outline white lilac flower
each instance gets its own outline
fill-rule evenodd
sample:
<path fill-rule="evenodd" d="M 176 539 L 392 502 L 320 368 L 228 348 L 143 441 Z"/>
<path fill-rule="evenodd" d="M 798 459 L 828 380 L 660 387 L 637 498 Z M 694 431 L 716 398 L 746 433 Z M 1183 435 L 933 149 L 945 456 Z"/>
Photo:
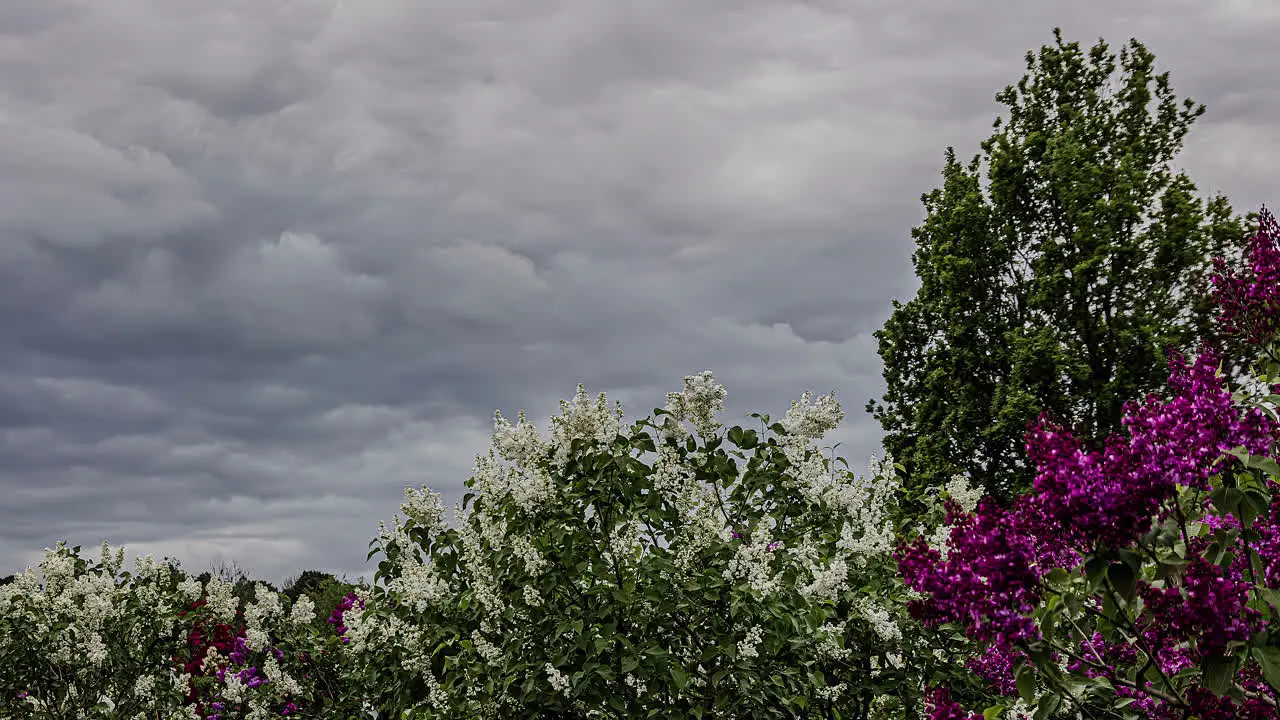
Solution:
<path fill-rule="evenodd" d="M 155 676 L 145 675 L 138 678 L 135 683 L 133 690 L 135 697 L 144 702 L 148 702 L 153 700 L 156 680 Z"/>
<path fill-rule="evenodd" d="M 741 543 L 737 544 L 734 555 L 722 574 L 725 579 L 732 581 L 745 580 L 755 591 L 763 596 L 769 596 L 779 588 L 777 578 L 771 573 L 771 563 L 774 556 L 769 549 L 771 537 L 768 529 L 760 528 L 756 530 L 760 537 L 744 535 Z"/>
<path fill-rule="evenodd" d="M 260 650 L 266 647 L 269 642 L 266 623 L 272 619 L 281 616 L 283 612 L 279 600 L 279 595 L 271 591 L 262 583 L 255 583 L 255 601 L 245 607 L 244 614 L 246 625 L 246 645 L 253 650 Z"/>
<path fill-rule="evenodd" d="M 304 626 L 308 625 L 316 619 L 316 609 L 313 601 L 305 594 L 300 594 L 293 604 L 290 611 L 290 622 L 295 625 L 300 626 Z"/>
<path fill-rule="evenodd" d="M 523 563 L 530 575 L 537 577 L 548 564 L 535 547 L 524 537 L 513 537 L 510 544 L 512 551 Z"/>
<path fill-rule="evenodd" d="M 972 487 L 968 482 L 966 476 L 956 473 L 947 483 L 944 488 L 950 497 L 956 501 L 965 512 L 974 512 L 983 494 L 982 489 Z"/>
<path fill-rule="evenodd" d="M 684 377 L 684 390 L 667 394 L 668 401 L 666 409 L 678 421 L 688 421 L 703 440 L 713 436 L 721 425 L 716 419 L 719 412 L 723 411 L 725 398 L 727 394 L 725 388 L 715 380 L 713 373 L 709 371 L 703 371 L 695 375 Z"/>
<path fill-rule="evenodd" d="M 222 659 L 216 646 L 211 644 L 201 664 L 202 671 L 209 673 L 215 672 L 219 666 Z"/>
<path fill-rule="evenodd" d="M 532 469 L 548 452 L 548 444 L 541 439 L 538 428 L 527 420 L 524 410 L 519 410 L 517 423 L 514 427 L 503 417 L 500 411 L 495 411 L 495 428 L 492 440 L 494 447 L 502 458 L 524 469 Z"/>
<path fill-rule="evenodd" d="M 579 384 L 573 402 L 560 400 L 561 416 L 551 418 L 551 444 L 556 450 L 553 460 L 556 465 L 562 467 L 568 462 L 572 440 L 577 439 L 593 440 L 603 443 L 612 442 L 617 435 L 621 434 L 623 413 L 620 404 L 615 404 L 615 410 L 611 412 L 608 408 L 605 393 L 600 393 L 594 406 L 590 404 L 584 385 Z"/>
<path fill-rule="evenodd" d="M 123 565 L 124 559 L 124 552 L 123 548 L 119 549 L 114 555 L 110 550 L 108 544 L 104 541 L 101 547 L 101 551 L 99 563 L 103 571 L 109 576 L 114 578 L 119 572 Z"/>
<path fill-rule="evenodd" d="M 287 693 L 295 697 L 303 695 L 303 690 L 299 683 L 279 666 L 277 659 L 274 655 L 266 654 L 263 666 L 263 671 L 269 682 L 273 683 L 277 691 L 281 693 Z"/>
<path fill-rule="evenodd" d="M 554 689 L 561 692 L 567 696 L 570 690 L 570 686 L 569 679 L 559 670 L 549 663 L 546 663 L 544 667 L 550 683 Z"/>
<path fill-rule="evenodd" d="M 239 603 L 238 599 L 233 594 L 233 584 L 222 581 L 219 577 L 212 577 L 205 583 L 205 590 L 208 608 L 213 615 L 223 623 L 234 622 Z"/>
<path fill-rule="evenodd" d="M 837 427 L 844 417 L 844 413 L 833 393 L 820 396 L 814 404 L 810 404 L 813 397 L 811 392 L 806 391 L 800 400 L 794 402 L 781 423 L 790 435 L 810 440 L 818 440 L 831 430 Z"/>
<path fill-rule="evenodd" d="M 819 699 L 830 702 L 836 700 L 845 691 L 847 687 L 846 683 L 838 683 L 837 685 L 824 687 L 816 689 L 816 694 Z"/>
<path fill-rule="evenodd" d="M 411 487 L 406 486 L 405 491 L 406 502 L 400 506 L 406 517 L 413 520 L 416 526 L 432 537 L 446 529 L 446 525 L 444 521 L 440 494 L 425 487 L 416 490 Z"/>
<path fill-rule="evenodd" d="M 878 604 L 866 598 L 860 598 L 856 603 L 857 608 L 863 617 L 871 624 L 873 629 L 882 639 L 895 644 L 902 639 L 901 631 L 887 610 Z"/>
<path fill-rule="evenodd" d="M 806 569 L 812 576 L 812 582 L 802 586 L 798 590 L 801 595 L 806 598 L 824 600 L 835 600 L 847 582 L 848 574 L 848 566 L 842 558 L 834 558 L 825 567 L 805 561 Z"/>
<path fill-rule="evenodd" d="M 398 557 L 400 573 L 388 585 L 388 590 L 401 594 L 401 602 L 414 607 L 417 612 L 423 612 L 431 604 L 445 596 L 449 589 L 449 583 L 444 580 L 429 566 L 419 561 L 412 553 L 404 552 Z"/>
<path fill-rule="evenodd" d="M 658 456 L 652 467 L 652 482 L 654 490 L 665 498 L 675 499 L 684 494 L 687 486 L 695 477 L 695 471 L 682 461 L 678 452 L 675 448 L 664 443 L 658 447 Z"/>
<path fill-rule="evenodd" d="M 108 656 L 108 651 L 101 635 L 95 632 L 89 634 L 84 641 L 82 651 L 84 657 L 95 667 L 101 667 Z"/>
<path fill-rule="evenodd" d="M 488 556 L 482 546 L 479 535 L 465 519 L 458 527 L 459 538 L 461 542 L 464 565 L 471 582 L 471 586 L 477 600 L 492 616 L 500 613 L 505 606 L 498 594 L 497 583 L 488 562 Z"/>
<path fill-rule="evenodd" d="M 481 634 L 479 630 L 473 630 L 471 634 L 470 638 L 478 654 L 487 661 L 491 663 L 497 663 L 502 657 L 502 651 Z"/>
<path fill-rule="evenodd" d="M 614 555 L 615 561 L 627 558 L 632 558 L 644 549 L 640 541 L 640 522 L 634 519 L 615 525 L 611 533 L 609 543 Z"/>
<path fill-rule="evenodd" d="M 760 627 L 756 626 L 749 629 L 737 646 L 739 655 L 744 658 L 756 658 L 759 654 L 758 648 L 762 641 L 762 631 Z"/>
<path fill-rule="evenodd" d="M 846 660 L 852 653 L 851 648 L 841 647 L 840 640 L 844 634 L 846 620 L 838 623 L 827 623 L 818 629 L 815 639 L 815 649 L 819 657 L 838 660 Z"/>
<path fill-rule="evenodd" d="M 187 576 L 180 581 L 178 587 L 179 591 L 186 600 L 191 601 L 199 600 L 202 594 L 202 588 L 198 579 L 193 577 Z"/>

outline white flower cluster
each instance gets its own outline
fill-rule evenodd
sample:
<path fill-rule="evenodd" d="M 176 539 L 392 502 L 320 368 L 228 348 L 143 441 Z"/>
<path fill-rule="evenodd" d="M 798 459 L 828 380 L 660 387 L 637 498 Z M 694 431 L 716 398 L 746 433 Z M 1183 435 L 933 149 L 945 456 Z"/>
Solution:
<path fill-rule="evenodd" d="M 316 609 L 313 601 L 306 594 L 299 594 L 298 598 L 294 602 L 290 610 L 290 622 L 297 626 L 306 626 L 316 619 Z"/>
<path fill-rule="evenodd" d="M 944 488 L 948 496 L 957 502 L 965 512 L 974 512 L 983 494 L 981 488 L 976 488 L 970 485 L 965 475 L 956 474 L 948 482 Z M 922 525 L 916 527 L 919 533 L 926 536 L 930 547 L 938 552 L 944 562 L 949 556 L 952 527 L 944 522 L 935 527 L 931 532 Z"/>
<path fill-rule="evenodd" d="M 819 440 L 829 431 L 835 429 L 844 418 L 844 413 L 839 402 L 835 398 L 833 393 L 821 396 L 812 405 L 813 397 L 811 392 L 806 391 L 798 401 L 794 401 L 781 423 L 789 435 L 809 440 Z"/>
<path fill-rule="evenodd" d="M 842 693 L 847 689 L 847 684 L 842 682 L 832 686 L 828 686 L 817 689 L 816 694 L 818 698 L 829 702 L 834 701 L 839 698 Z"/>
<path fill-rule="evenodd" d="M 401 603 L 414 607 L 416 612 L 423 612 L 429 606 L 447 595 L 450 590 L 450 584 L 438 575 L 434 568 L 420 560 L 416 547 L 411 544 L 408 536 L 401 525 L 397 524 L 394 532 L 390 537 L 401 550 L 396 560 L 398 572 L 392 580 L 388 582 L 388 591 L 400 594 Z"/>
<path fill-rule="evenodd" d="M 622 563 L 635 560 L 643 552 L 644 548 L 640 538 L 641 526 L 638 521 L 632 519 L 615 525 L 610 535 L 609 546 L 612 550 L 615 563 Z"/>
<path fill-rule="evenodd" d="M 538 428 L 528 421 L 521 409 L 517 425 L 513 426 L 503 418 L 500 411 L 495 412 L 495 429 L 492 438 L 493 447 L 486 462 L 477 457 L 477 471 L 488 474 L 492 479 L 485 483 L 489 496 L 510 494 L 517 507 L 527 513 L 535 513 L 554 498 L 555 488 L 542 463 L 551 446 L 540 438 Z M 494 453 L 514 465 L 510 468 L 497 469 Z"/>
<path fill-rule="evenodd" d="M 278 594 L 269 590 L 264 583 L 255 583 L 255 601 L 246 606 L 244 612 L 246 627 L 245 644 L 250 650 L 259 651 L 267 647 L 270 643 L 268 630 L 271 620 L 281 616 L 282 610 Z"/>
<path fill-rule="evenodd" d="M 548 676 L 548 679 L 553 688 L 567 696 L 570 691 L 570 683 L 568 678 L 559 670 L 549 663 L 546 663 L 544 669 Z"/>
<path fill-rule="evenodd" d="M 458 523 L 458 530 L 462 548 L 463 563 L 477 601 L 486 609 L 490 616 L 495 616 L 501 613 L 505 606 L 499 594 L 498 584 L 490 564 L 491 555 L 484 550 L 480 534 L 474 530 L 464 515 L 462 522 Z"/>
<path fill-rule="evenodd" d="M 492 643 L 477 629 L 472 631 L 470 638 L 477 653 L 486 661 L 490 663 L 496 663 L 502 659 L 502 650 Z"/>
<path fill-rule="evenodd" d="M 234 587 L 232 583 L 225 582 L 217 577 L 211 577 L 205 586 L 207 606 L 216 619 L 224 623 L 230 623 L 235 620 L 239 602 L 233 594 Z"/>
<path fill-rule="evenodd" d="M 568 461 L 572 439 L 593 439 L 602 443 L 611 443 L 622 430 L 621 420 L 624 414 L 619 403 L 615 404 L 615 411 L 609 411 L 604 393 L 600 393 L 594 406 L 590 404 L 584 385 L 579 384 L 573 402 L 560 400 L 561 416 L 551 418 L 551 444 L 555 449 L 554 463 L 558 466 L 564 466 Z"/>
<path fill-rule="evenodd" d="M 761 627 L 754 626 L 747 630 L 744 636 L 738 643 L 737 648 L 739 656 L 745 658 L 755 658 L 759 656 L 759 647 L 763 640 Z"/>
<path fill-rule="evenodd" d="M 813 579 L 811 583 L 801 586 L 798 590 L 802 597 L 813 599 L 829 601 L 835 601 L 847 582 L 849 573 L 848 566 L 843 558 L 837 557 L 829 561 L 825 566 L 805 560 L 806 568 Z"/>
<path fill-rule="evenodd" d="M 973 487 L 969 483 L 967 477 L 961 474 L 955 474 L 947 483 L 944 488 L 948 495 L 958 503 L 965 512 L 973 512 L 976 508 L 983 495 L 982 489 Z"/>
<path fill-rule="evenodd" d="M 845 520 L 837 545 L 837 549 L 848 554 L 856 565 L 863 566 L 867 558 L 887 555 L 892 552 L 895 540 L 893 528 L 889 518 L 889 504 L 898 488 L 898 478 L 890 456 L 881 462 L 872 456 L 867 477 L 854 480 L 851 474 L 845 474 L 846 482 L 841 493 L 843 512 Z"/>
<path fill-rule="evenodd" d="M 510 543 L 512 551 L 521 561 L 532 576 L 537 577 L 548 566 L 547 562 L 527 538 L 523 537 L 512 537 Z"/>
<path fill-rule="evenodd" d="M 46 552 L 38 570 L 29 568 L 0 590 L 0 623 L 16 630 L 0 636 L 0 655 L 20 657 L 33 651 L 45 654 L 47 661 L 63 665 L 75 681 L 53 689 L 43 686 L 44 680 L 32 677 L 18 680 L 32 689 L 25 699 L 43 713 L 57 706 L 61 715 L 85 703 L 102 705 L 120 714 L 122 704 L 147 707 L 144 718 L 164 709 L 169 717 L 195 717 L 193 708 L 174 709 L 171 704 L 186 695 L 190 677 L 168 662 L 169 653 L 153 651 L 182 626 L 177 614 L 206 592 L 195 578 L 175 578 L 176 563 L 157 563 L 150 555 L 135 558 L 135 571 L 123 583 L 116 579 L 124 564 L 123 548 L 113 553 L 104 542 L 98 567 L 78 570 L 79 557 L 62 542 Z M 280 667 L 275 657 L 268 655 L 261 665 L 269 680 L 262 690 L 249 690 L 231 673 L 225 674 L 225 697 L 247 699 L 260 716 L 280 700 L 282 692 L 301 698 L 304 689 Z M 247 639 L 266 645 L 270 620 L 282 618 L 280 597 L 261 584 L 256 587 L 256 602 L 246 607 Z M 212 577 L 207 586 L 209 601 L 206 609 L 220 619 L 233 620 L 237 605 L 229 584 Z M 303 595 L 293 609 L 295 617 L 314 620 L 315 606 Z M 220 662 L 215 648 L 201 662 L 210 671 Z"/>
<path fill-rule="evenodd" d="M 624 678 L 626 685 L 633 688 L 637 694 L 643 696 L 646 691 L 647 687 L 645 682 L 628 673 Z"/>
<path fill-rule="evenodd" d="M 523 467 L 535 467 L 546 455 L 550 447 L 541 437 L 538 428 L 527 420 L 524 409 L 519 411 L 517 424 L 513 426 L 502 415 L 500 410 L 495 412 L 495 429 L 492 439 L 494 447 L 502 458 Z"/>
<path fill-rule="evenodd" d="M 840 641 L 844 634 L 847 620 L 837 623 L 827 623 L 820 627 L 814 639 L 815 649 L 819 657 L 837 660 L 846 660 L 852 653 L 851 649 L 841 646 Z"/>
<path fill-rule="evenodd" d="M 772 595 L 779 589 L 779 581 L 772 569 L 773 562 L 776 557 L 769 546 L 772 541 L 772 536 L 768 528 L 757 528 L 754 534 L 747 531 L 742 532 L 741 542 L 736 546 L 734 555 L 722 574 L 725 579 L 732 581 L 746 581 L 754 591 L 765 597 Z"/>
<path fill-rule="evenodd" d="M 879 604 L 868 598 L 863 597 L 856 600 L 856 606 L 861 616 L 869 622 L 876 634 L 889 643 L 896 643 L 902 640 L 901 628 L 894 622 L 888 610 Z"/>
<path fill-rule="evenodd" d="M 432 537 L 446 529 L 440 494 L 425 487 L 418 489 L 406 486 L 405 491 L 406 502 L 400 506 L 407 518 L 413 520 L 416 526 Z"/>
<path fill-rule="evenodd" d="M 715 380 L 714 375 L 709 371 L 704 371 L 684 378 L 684 389 L 680 392 L 667 393 L 668 402 L 665 409 L 670 413 L 674 422 L 665 427 L 666 432 L 682 440 L 687 434 L 677 423 L 688 421 L 703 440 L 709 440 L 721 426 L 716 418 L 719 412 L 723 411 L 724 401 L 727 394 L 725 388 Z"/>

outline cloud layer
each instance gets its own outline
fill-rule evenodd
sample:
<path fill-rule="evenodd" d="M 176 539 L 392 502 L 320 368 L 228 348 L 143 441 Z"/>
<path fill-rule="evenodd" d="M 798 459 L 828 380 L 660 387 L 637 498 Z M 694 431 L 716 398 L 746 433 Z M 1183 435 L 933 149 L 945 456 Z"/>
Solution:
<path fill-rule="evenodd" d="M 872 333 L 914 288 L 909 231 L 922 217 L 919 195 L 937 186 L 945 147 L 970 157 L 999 111 L 992 95 L 1022 75 L 1025 52 L 1052 41 L 1052 26 L 1086 45 L 1103 36 L 1117 49 L 1131 36 L 1146 42 L 1178 91 L 1208 105 L 1180 160 L 1205 193 L 1226 192 L 1241 212 L 1273 201 L 1280 89 L 1274 82 L 1280 14 L 1271 1 L 1067 2 L 685 2 L 318 0 L 126 0 L 6 0 L 0 7 L 0 356 L 0 575 L 22 568 L 60 538 L 176 557 L 197 572 L 219 557 L 275 582 L 309 567 L 360 576 L 379 519 L 391 519 L 405 484 L 428 484 L 455 501 L 476 454 L 486 452 L 495 408 L 544 421 L 580 382 L 621 401 L 632 419 L 660 406 L 685 375 L 710 368 L 727 387 L 730 424 L 754 410 L 779 414 L 805 390 L 838 392 L 849 417 L 832 439 L 855 468 L 879 450 L 879 429 L 861 407 L 883 391 Z"/>

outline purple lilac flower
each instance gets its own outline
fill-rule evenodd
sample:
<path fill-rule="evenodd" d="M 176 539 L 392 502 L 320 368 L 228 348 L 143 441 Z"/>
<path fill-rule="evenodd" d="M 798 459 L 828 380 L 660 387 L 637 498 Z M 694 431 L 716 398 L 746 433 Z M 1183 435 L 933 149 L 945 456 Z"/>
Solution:
<path fill-rule="evenodd" d="M 1229 449 L 1242 445 L 1253 455 L 1271 453 L 1278 427 L 1256 408 L 1241 416 L 1217 372 L 1218 360 L 1212 350 L 1205 349 L 1191 367 L 1178 352 L 1170 352 L 1170 385 L 1177 395 L 1170 402 L 1162 402 L 1153 394 L 1142 404 L 1127 402 L 1124 423 L 1131 437 L 1126 441 L 1113 434 L 1102 452 L 1087 452 L 1072 435 L 1041 418 L 1028 433 L 1027 452 L 1038 468 L 1033 503 L 1046 520 L 1062 528 L 1066 542 L 1083 549 L 1099 546 L 1126 547 L 1149 528 L 1162 503 L 1175 494 L 1177 484 L 1204 489 L 1208 478 L 1221 469 L 1220 462 Z"/>
<path fill-rule="evenodd" d="M 948 505 L 951 551 L 946 561 L 921 538 L 897 550 L 898 566 L 908 586 L 928 596 L 909 605 L 912 615 L 929 625 L 951 622 L 962 625 L 971 638 L 1003 649 L 1040 636 L 1029 615 L 1040 602 L 1039 578 L 1052 567 L 1075 567 L 1080 555 L 1100 546 L 1128 547 L 1151 526 L 1152 518 L 1180 484 L 1202 488 L 1231 448 L 1242 445 L 1253 454 L 1271 454 L 1278 426 L 1255 409 L 1241 415 L 1216 372 L 1218 363 L 1213 351 L 1205 350 L 1191 367 L 1179 353 L 1170 353 L 1172 400 L 1162 403 L 1153 395 L 1142 405 L 1128 403 L 1124 423 L 1131 437 L 1126 441 L 1113 434 L 1102 451 L 1086 451 L 1074 436 L 1042 419 L 1033 424 L 1027 438 L 1027 451 L 1039 470 L 1033 492 L 1006 510 L 985 499 L 974 514 L 965 514 L 953 503 Z M 1171 625 L 1211 653 L 1257 625 L 1246 612 L 1214 623 L 1214 615 L 1243 609 L 1236 580 L 1199 574 L 1189 584 L 1187 602 L 1178 601 L 1180 623 Z M 1175 654 L 1161 661 L 1173 667 L 1184 661 Z M 1175 612 L 1172 594 L 1161 608 Z M 1181 599 L 1180 588 L 1169 589 Z"/>
<path fill-rule="evenodd" d="M 1273 215 L 1264 207 L 1260 213 L 1258 232 L 1250 238 L 1247 250 L 1249 267 L 1249 272 L 1238 273 L 1228 268 L 1225 259 L 1215 257 L 1213 263 L 1217 272 L 1211 276 L 1213 300 L 1219 308 L 1217 319 L 1220 327 L 1229 334 L 1242 336 L 1254 344 L 1260 344 L 1274 337 L 1280 328 L 1280 226 Z"/>
<path fill-rule="evenodd" d="M 246 660 L 248 651 L 247 645 L 244 637 L 237 637 L 234 642 L 233 650 L 229 655 L 230 662 L 237 665 L 244 664 Z"/>
<path fill-rule="evenodd" d="M 1139 582 L 1139 592 L 1146 606 L 1148 632 L 1158 647 L 1175 646 L 1185 640 L 1195 640 L 1200 658 L 1223 655 L 1229 642 L 1247 640 L 1262 627 L 1261 613 L 1247 607 L 1253 585 L 1232 577 L 1219 566 L 1197 556 L 1192 558 L 1181 587 L 1154 588 L 1145 582 Z"/>
<path fill-rule="evenodd" d="M 982 656 L 969 658 L 965 663 L 966 667 L 985 680 L 997 694 L 1005 696 L 1014 696 L 1017 692 L 1014 670 L 1020 662 L 1025 661 L 1028 657 L 1021 650 L 1005 648 L 993 645 L 986 650 Z"/>
<path fill-rule="evenodd" d="M 345 612 L 351 609 L 358 603 L 361 609 L 365 607 L 364 602 L 355 593 L 347 593 L 339 604 L 335 608 L 326 622 L 335 625 L 335 631 L 340 637 L 341 641 L 345 644 L 350 642 L 349 638 L 344 635 L 349 628 L 343 623 Z"/>
<path fill-rule="evenodd" d="M 242 670 L 237 674 L 237 678 L 243 682 L 247 688 L 255 688 L 267 683 L 269 681 L 259 668 L 255 666 Z"/>
<path fill-rule="evenodd" d="M 939 688 L 929 692 L 926 698 L 926 706 L 929 712 L 927 720 L 982 720 L 983 716 L 979 714 L 969 714 L 957 703 L 953 701 L 948 690 Z"/>
<path fill-rule="evenodd" d="M 1039 638 L 1039 632 L 1028 615 L 1039 602 L 1039 582 L 1041 570 L 1036 567 L 1034 542 L 1008 521 L 1009 511 L 999 508 L 987 497 L 973 514 L 951 514 L 951 550 L 946 561 L 920 537 L 896 552 L 900 570 L 909 588 L 928 594 L 926 599 L 910 601 L 908 611 L 929 626 L 950 622 L 964 625 L 969 636 L 978 641 L 991 641 L 1003 647 L 1013 642 Z"/>

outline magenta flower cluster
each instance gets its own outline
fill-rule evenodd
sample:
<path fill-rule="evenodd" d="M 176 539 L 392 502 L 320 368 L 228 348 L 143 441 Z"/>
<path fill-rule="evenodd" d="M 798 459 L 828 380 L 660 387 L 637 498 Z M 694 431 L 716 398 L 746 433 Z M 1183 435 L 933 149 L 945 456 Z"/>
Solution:
<path fill-rule="evenodd" d="M 1237 406 L 1219 373 L 1219 359 L 1211 349 L 1203 347 L 1193 363 L 1174 350 L 1169 353 L 1171 400 L 1153 395 L 1126 404 L 1123 422 L 1128 437 L 1112 435 L 1095 451 L 1043 416 L 1029 424 L 1025 448 L 1037 471 L 1032 491 L 1006 509 L 985 498 L 972 514 L 948 503 L 949 551 L 946 560 L 921 537 L 900 546 L 896 556 L 905 583 L 925 597 L 910 603 L 909 612 L 930 627 L 949 622 L 961 626 L 968 637 L 986 646 L 986 653 L 965 663 L 999 695 L 1015 695 L 1014 670 L 1043 636 L 1033 617 L 1048 589 L 1042 580 L 1054 568 L 1081 574 L 1089 557 L 1114 562 L 1116 551 L 1133 551 L 1145 534 L 1175 511 L 1179 487 L 1211 492 L 1210 479 L 1240 464 L 1230 452 L 1242 446 L 1250 455 L 1275 458 L 1280 426 L 1259 409 Z M 1107 643 L 1099 632 L 1082 644 L 1067 670 L 1090 678 L 1107 677 L 1119 697 L 1134 698 L 1129 708 L 1150 717 L 1277 717 L 1277 696 L 1261 678 L 1256 663 L 1245 663 L 1233 681 L 1245 694 L 1222 698 L 1194 681 L 1177 700 L 1177 712 L 1140 672 L 1139 648 L 1166 677 L 1230 653 L 1268 626 L 1262 613 L 1248 606 L 1255 586 L 1280 587 L 1280 485 L 1268 483 L 1274 497 L 1268 512 L 1243 536 L 1239 518 L 1205 504 L 1211 536 L 1182 536 L 1187 565 L 1163 588 L 1138 578 L 1130 586 L 1144 604 L 1130 642 Z M 1258 234 L 1249 241 L 1250 274 L 1232 275 L 1221 261 L 1213 279 L 1222 327 L 1259 343 L 1280 333 L 1280 233 L 1274 218 L 1264 210 Z M 930 720 L 970 718 L 945 689 L 929 694 Z M 1217 537 L 1225 535 L 1231 548 L 1222 564 L 1205 559 Z M 1249 550 L 1255 551 L 1261 572 L 1255 581 Z"/>
<path fill-rule="evenodd" d="M 344 624 L 345 612 L 353 608 L 358 603 L 360 608 L 364 609 L 364 602 L 357 597 L 354 593 L 347 593 L 339 604 L 335 607 L 327 621 L 335 626 L 335 631 L 340 637 L 341 641 L 345 644 L 349 643 L 350 639 L 344 635 L 349 628 Z"/>
<path fill-rule="evenodd" d="M 927 599 L 910 601 L 908 609 L 914 617 L 930 627 L 949 622 L 964 625 L 972 638 L 1005 647 L 1014 641 L 1038 638 L 1038 632 L 1028 615 L 1040 601 L 1039 583 L 1040 571 L 1035 565 L 1034 541 L 1010 525 L 1009 513 L 985 498 L 974 514 L 960 513 L 955 506 L 949 516 L 952 525 L 949 556 L 946 561 L 921 538 L 898 550 L 899 570 L 910 588 L 928 594 Z"/>
<path fill-rule="evenodd" d="M 1217 271 L 1211 278 L 1214 300 L 1219 309 L 1218 321 L 1223 329 L 1230 333 L 1241 335 L 1254 344 L 1259 344 L 1276 336 L 1280 328 L 1280 229 L 1275 217 L 1264 207 L 1260 213 L 1259 231 L 1250 239 L 1247 249 L 1249 270 L 1238 273 L 1232 270 L 1223 258 L 1215 258 L 1213 262 Z"/>

